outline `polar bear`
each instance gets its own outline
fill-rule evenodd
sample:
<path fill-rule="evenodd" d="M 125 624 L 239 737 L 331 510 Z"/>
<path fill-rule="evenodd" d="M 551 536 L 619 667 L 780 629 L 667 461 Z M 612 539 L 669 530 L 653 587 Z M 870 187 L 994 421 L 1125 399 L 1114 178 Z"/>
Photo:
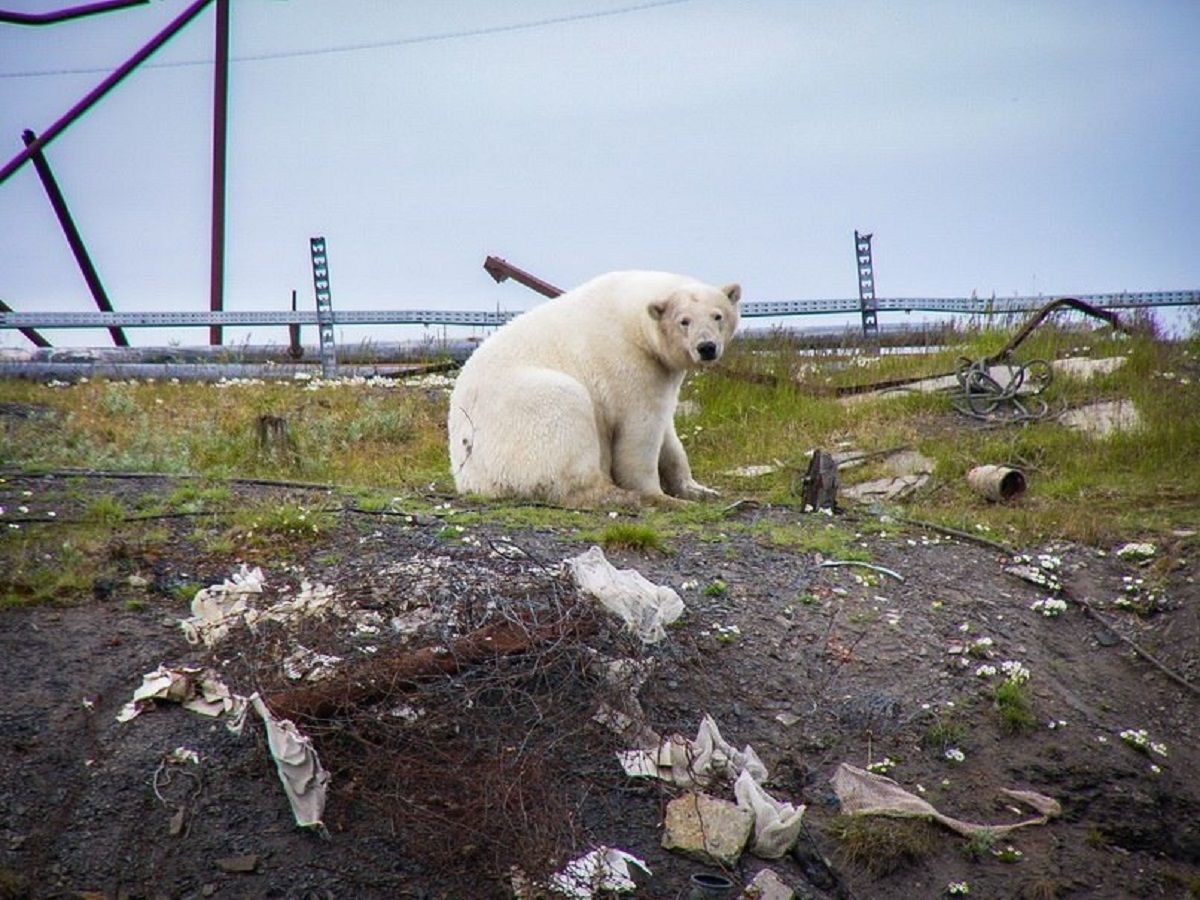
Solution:
<path fill-rule="evenodd" d="M 492 498 L 529 498 L 569 507 L 648 504 L 668 507 L 717 494 L 693 479 L 688 459 L 673 424 L 679 389 L 687 371 L 716 363 L 736 329 L 741 289 L 736 283 L 717 288 L 684 276 L 660 272 L 626 271 L 606 273 L 517 317 L 486 339 L 465 363 L 451 395 L 448 415 L 449 455 L 457 491 Z"/>

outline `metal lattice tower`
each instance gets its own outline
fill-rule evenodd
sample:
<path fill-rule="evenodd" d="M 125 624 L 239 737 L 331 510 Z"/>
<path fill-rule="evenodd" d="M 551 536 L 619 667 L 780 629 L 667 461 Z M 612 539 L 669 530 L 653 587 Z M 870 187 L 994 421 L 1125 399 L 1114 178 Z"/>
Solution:
<path fill-rule="evenodd" d="M 872 234 L 861 235 L 855 230 L 856 255 L 859 287 L 859 295 L 863 334 L 867 338 L 877 338 L 878 332 L 877 314 L 878 310 L 875 292 L 871 244 Z"/>
<path fill-rule="evenodd" d="M 321 237 L 310 238 L 310 244 L 317 314 L 321 364 L 323 377 L 330 378 L 336 374 L 337 364 L 334 336 L 330 286 L 325 238 Z"/>

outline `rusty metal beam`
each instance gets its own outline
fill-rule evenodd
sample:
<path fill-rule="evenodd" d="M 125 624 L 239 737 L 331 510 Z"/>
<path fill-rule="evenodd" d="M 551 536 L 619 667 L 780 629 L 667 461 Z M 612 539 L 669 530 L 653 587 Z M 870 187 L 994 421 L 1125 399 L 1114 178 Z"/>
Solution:
<path fill-rule="evenodd" d="M 499 283 L 510 277 L 519 283 L 549 298 L 553 298 L 562 294 L 563 290 L 509 263 L 504 259 L 489 255 L 485 260 L 484 265 L 485 270 Z"/>
<path fill-rule="evenodd" d="M 1094 317 L 1102 319 L 1121 331 L 1126 330 L 1116 313 L 1093 305 L 1085 301 L 1071 297 L 1063 297 L 1047 303 L 1025 322 L 1021 328 L 1000 351 L 984 360 L 985 364 L 990 365 L 1007 360 L 1016 349 L 1051 313 L 1064 306 L 1073 308 Z"/>
<path fill-rule="evenodd" d="M 0 169 L 0 183 L 4 182 L 23 165 L 32 159 L 34 154 L 46 146 L 115 87 L 137 67 L 159 49 L 203 10 L 212 0 L 195 0 L 187 8 L 124 63 L 42 132 L 35 142 L 16 155 Z"/>
<path fill-rule="evenodd" d="M 36 150 L 31 159 L 78 265 L 99 310 L 103 312 L 113 312 L 113 308 L 48 162 L 41 150 Z M 128 342 L 122 328 L 113 326 L 108 329 L 116 346 L 127 347 Z M 36 143 L 36 136 L 32 130 L 25 130 L 21 136 L 27 147 Z"/>
<path fill-rule="evenodd" d="M 44 13 L 25 13 L 0 10 L 0 23 L 38 26 L 52 24 L 101 13 L 118 10 L 134 6 L 148 4 L 150 0 L 98 0 L 98 2 L 88 3 Z"/>

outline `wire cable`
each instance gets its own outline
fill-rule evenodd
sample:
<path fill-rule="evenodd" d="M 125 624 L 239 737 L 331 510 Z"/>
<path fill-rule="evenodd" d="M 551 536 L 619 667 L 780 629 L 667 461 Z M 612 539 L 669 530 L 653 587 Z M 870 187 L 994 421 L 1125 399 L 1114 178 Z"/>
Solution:
<path fill-rule="evenodd" d="M 432 33 L 408 37 L 326 47 L 243 55 L 230 57 L 230 62 L 245 62 L 290 59 L 424 44 L 518 32 L 571 23 L 606 18 L 691 2 L 693 0 L 648 0 L 641 3 L 614 8 L 469 29 Z M 113 67 L 81 67 L 59 69 L 0 72 L 0 79 L 30 78 L 82 74 L 107 74 Z M 146 63 L 140 68 L 151 69 L 181 68 L 213 64 L 212 60 L 207 58 Z"/>

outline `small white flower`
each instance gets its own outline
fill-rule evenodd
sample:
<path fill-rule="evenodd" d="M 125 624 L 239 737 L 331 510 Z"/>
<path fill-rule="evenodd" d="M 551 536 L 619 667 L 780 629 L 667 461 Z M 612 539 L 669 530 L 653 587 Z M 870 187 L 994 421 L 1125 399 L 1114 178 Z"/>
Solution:
<path fill-rule="evenodd" d="M 951 747 L 953 748 L 947 748 L 944 755 L 947 760 L 956 763 L 962 763 L 965 759 L 965 754 L 960 749 Z"/>
<path fill-rule="evenodd" d="M 946 893 L 950 895 L 966 895 L 970 892 L 968 882 L 964 881 L 952 882 L 947 885 Z"/>
<path fill-rule="evenodd" d="M 996 666 L 988 664 L 984 664 L 977 667 L 974 674 L 978 677 L 983 678 L 994 676 L 997 672 Z"/>

